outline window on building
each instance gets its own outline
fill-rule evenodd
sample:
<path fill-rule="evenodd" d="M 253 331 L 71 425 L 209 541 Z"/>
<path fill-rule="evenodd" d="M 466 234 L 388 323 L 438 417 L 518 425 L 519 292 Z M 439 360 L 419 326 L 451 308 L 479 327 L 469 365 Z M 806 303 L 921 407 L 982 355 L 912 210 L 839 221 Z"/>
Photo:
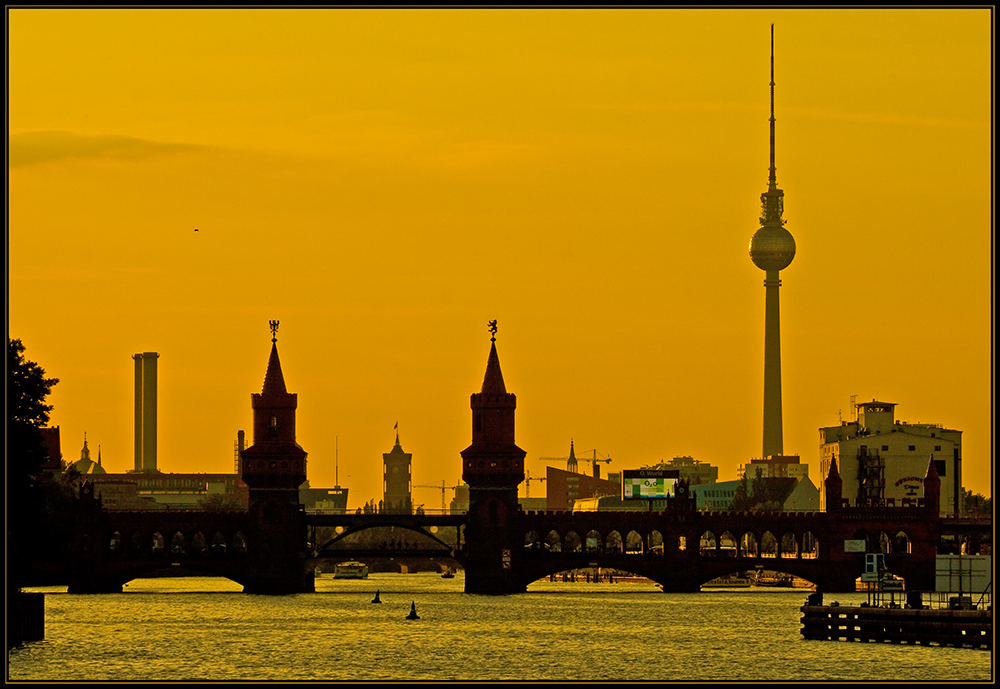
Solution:
<path fill-rule="evenodd" d="M 941 446 L 939 445 L 935 445 L 934 447 L 935 451 L 941 451 Z"/>
<path fill-rule="evenodd" d="M 947 465 L 945 460 L 932 460 L 939 477 L 944 477 L 946 474 L 946 467 Z"/>
<path fill-rule="evenodd" d="M 882 445 L 881 450 L 883 451 L 887 451 L 889 450 L 889 446 L 887 445 Z"/>
<path fill-rule="evenodd" d="M 908 448 L 909 451 L 915 451 L 915 446 L 913 445 L 909 445 Z"/>

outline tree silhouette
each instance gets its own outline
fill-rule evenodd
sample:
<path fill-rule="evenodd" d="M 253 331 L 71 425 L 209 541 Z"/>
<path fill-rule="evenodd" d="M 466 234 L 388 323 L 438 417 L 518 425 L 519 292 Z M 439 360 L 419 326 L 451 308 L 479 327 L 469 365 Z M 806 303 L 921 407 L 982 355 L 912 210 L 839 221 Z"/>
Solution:
<path fill-rule="evenodd" d="M 45 520 L 47 493 L 53 483 L 42 470 L 46 454 L 40 429 L 47 424 L 52 406 L 44 402 L 58 379 L 45 377 L 45 371 L 36 363 L 24 358 L 25 347 L 20 339 L 8 340 L 7 365 L 7 426 L 6 499 L 8 586 L 18 588 L 24 584 L 39 538 L 45 539 L 39 531 Z"/>

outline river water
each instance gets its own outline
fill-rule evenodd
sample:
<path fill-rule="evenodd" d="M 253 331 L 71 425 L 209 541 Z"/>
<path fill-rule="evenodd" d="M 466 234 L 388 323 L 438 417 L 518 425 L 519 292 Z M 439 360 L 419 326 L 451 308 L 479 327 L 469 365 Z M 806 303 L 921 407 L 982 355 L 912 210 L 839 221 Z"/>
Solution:
<path fill-rule="evenodd" d="M 800 618 L 807 591 L 765 589 L 715 590 L 692 594 L 665 594 L 648 582 L 595 583 L 538 581 L 522 595 L 499 597 L 466 595 L 461 571 L 451 580 L 432 573 L 404 574 L 375 573 L 365 580 L 317 579 L 317 593 L 276 597 L 245 595 L 233 581 L 207 577 L 143 579 L 131 581 L 121 594 L 71 595 L 63 588 L 44 588 L 46 611 L 45 639 L 8 652 L 8 681 L 373 681 L 730 681 L 989 682 L 993 679 L 992 653 L 983 650 L 802 640 Z M 847 604 L 865 601 L 865 594 L 827 594 L 826 600 Z M 420 620 L 405 619 L 414 603 Z M 382 604 L 371 603 L 377 590 Z"/>

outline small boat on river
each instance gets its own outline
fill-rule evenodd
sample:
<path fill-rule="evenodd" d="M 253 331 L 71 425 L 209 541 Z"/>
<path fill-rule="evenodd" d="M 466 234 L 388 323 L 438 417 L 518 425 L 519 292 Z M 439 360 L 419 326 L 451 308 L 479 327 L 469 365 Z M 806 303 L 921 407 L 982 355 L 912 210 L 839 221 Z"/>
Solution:
<path fill-rule="evenodd" d="M 334 576 L 335 579 L 366 579 L 368 576 L 368 566 L 360 562 L 345 562 L 335 565 Z"/>
<path fill-rule="evenodd" d="M 703 584 L 700 588 L 749 588 L 752 584 L 752 579 L 744 573 L 735 573 L 715 578 Z"/>

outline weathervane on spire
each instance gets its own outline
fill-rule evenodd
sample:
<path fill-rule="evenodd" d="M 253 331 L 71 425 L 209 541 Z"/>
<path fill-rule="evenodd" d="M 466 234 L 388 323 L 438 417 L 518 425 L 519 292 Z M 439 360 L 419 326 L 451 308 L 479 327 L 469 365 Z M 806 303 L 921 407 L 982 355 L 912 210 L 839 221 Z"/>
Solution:
<path fill-rule="evenodd" d="M 276 335 L 278 328 L 279 324 L 279 320 L 270 320 L 269 323 L 272 334 L 272 342 L 276 342 Z"/>
<path fill-rule="evenodd" d="M 497 330 L 497 320 L 488 321 L 488 327 L 491 333 L 491 342 L 495 342 L 495 337 Z"/>

